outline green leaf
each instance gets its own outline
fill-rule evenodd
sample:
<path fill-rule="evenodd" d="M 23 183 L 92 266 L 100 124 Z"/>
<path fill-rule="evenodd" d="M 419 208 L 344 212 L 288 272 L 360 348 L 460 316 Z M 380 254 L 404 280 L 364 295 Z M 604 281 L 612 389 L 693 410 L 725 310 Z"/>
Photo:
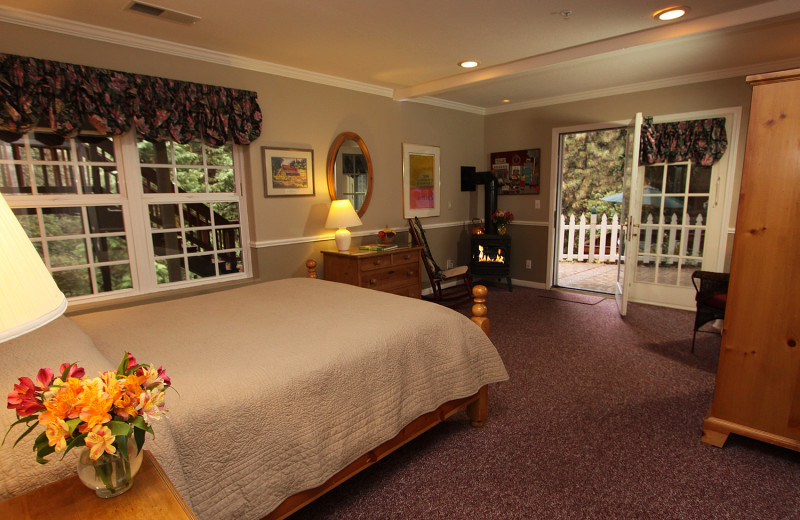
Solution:
<path fill-rule="evenodd" d="M 116 437 L 124 436 L 128 436 L 132 433 L 132 429 L 131 425 L 126 422 L 120 421 L 111 421 L 105 424 L 110 430 L 112 435 Z"/>
<path fill-rule="evenodd" d="M 117 371 L 118 374 L 125 374 L 127 375 L 126 369 L 128 364 L 129 359 L 128 352 L 126 351 L 123 356 L 122 360 L 118 366 Z"/>
<path fill-rule="evenodd" d="M 4 437 L 2 442 L 0 442 L 0 445 L 4 444 L 4 443 L 10 432 L 13 427 L 19 424 L 26 423 L 34 420 L 38 420 L 38 415 L 32 415 L 26 417 L 20 418 L 16 421 L 10 425 Z M 26 432 L 23 436 L 28 434 Z"/>
<path fill-rule="evenodd" d="M 72 438 L 68 443 L 66 448 L 62 455 L 62 460 L 70 450 L 76 447 L 85 446 L 84 440 L 88 433 L 82 433 L 76 437 Z"/>
<path fill-rule="evenodd" d="M 37 422 L 33 424 L 28 428 L 25 431 L 15 442 L 12 447 L 16 447 L 16 445 L 34 429 L 38 424 L 38 422 Z"/>
<path fill-rule="evenodd" d="M 145 431 L 154 435 L 154 432 L 151 426 L 144 420 L 143 416 L 139 415 L 132 422 L 134 429 L 135 434 L 137 430 L 142 431 L 142 435 Z"/>
<path fill-rule="evenodd" d="M 79 418 L 75 418 L 73 419 L 69 419 L 64 422 L 66 423 L 69 433 L 69 435 L 72 435 L 79 425 L 81 424 L 82 420 Z"/>

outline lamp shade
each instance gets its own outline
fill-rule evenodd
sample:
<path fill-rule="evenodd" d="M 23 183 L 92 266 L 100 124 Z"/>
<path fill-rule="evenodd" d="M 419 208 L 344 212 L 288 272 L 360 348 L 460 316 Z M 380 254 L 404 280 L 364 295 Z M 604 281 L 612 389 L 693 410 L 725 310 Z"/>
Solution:
<path fill-rule="evenodd" d="M 325 226 L 327 228 L 339 228 L 359 226 L 363 224 L 349 199 L 347 199 L 341 200 L 333 200 Z"/>
<path fill-rule="evenodd" d="M 351 234 L 345 227 L 359 226 L 363 225 L 351 202 L 347 198 L 342 200 L 333 200 L 325 226 L 327 228 L 338 228 L 335 234 L 335 239 L 338 251 L 348 251 L 351 240 Z"/>
<path fill-rule="evenodd" d="M 66 298 L 57 286 L 33 245 L 3 197 L 0 195 L 0 342 L 7 341 L 48 323 L 62 314 L 67 306 Z"/>

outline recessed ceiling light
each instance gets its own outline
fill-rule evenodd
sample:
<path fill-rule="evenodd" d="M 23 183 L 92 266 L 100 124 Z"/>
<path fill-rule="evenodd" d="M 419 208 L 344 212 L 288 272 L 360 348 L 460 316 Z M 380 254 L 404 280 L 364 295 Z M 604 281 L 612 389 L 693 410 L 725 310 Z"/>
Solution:
<path fill-rule="evenodd" d="M 463 68 L 474 68 L 478 66 L 479 62 L 475 60 L 466 60 L 458 63 L 459 66 Z"/>
<path fill-rule="evenodd" d="M 658 11 L 653 14 L 653 18 L 662 21 L 666 21 L 673 20 L 679 18 L 683 16 L 689 11 L 689 7 L 685 6 L 674 6 L 668 8 L 662 9 Z"/>

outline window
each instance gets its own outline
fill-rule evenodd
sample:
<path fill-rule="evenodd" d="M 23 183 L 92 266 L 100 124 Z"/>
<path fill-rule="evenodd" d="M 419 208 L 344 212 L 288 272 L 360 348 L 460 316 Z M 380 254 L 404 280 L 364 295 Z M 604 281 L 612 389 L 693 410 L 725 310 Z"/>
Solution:
<path fill-rule="evenodd" d="M 94 298 L 131 292 L 144 293 L 167 288 L 250 276 L 249 257 L 241 239 L 247 234 L 241 184 L 237 167 L 240 150 L 232 145 L 213 148 L 197 143 L 182 145 L 170 142 L 160 143 L 134 139 L 131 134 L 116 138 L 82 135 L 68 140 L 48 132 L 32 132 L 11 143 L 0 143 L 0 189 L 61 289 L 68 297 Z"/>

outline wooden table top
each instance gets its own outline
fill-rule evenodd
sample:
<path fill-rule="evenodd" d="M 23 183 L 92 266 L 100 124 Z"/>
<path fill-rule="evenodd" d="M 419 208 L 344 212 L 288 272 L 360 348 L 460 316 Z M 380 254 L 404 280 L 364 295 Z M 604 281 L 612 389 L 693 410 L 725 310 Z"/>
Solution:
<path fill-rule="evenodd" d="M 61 520 L 85 520 L 89 518 L 112 518 L 116 520 L 138 520 L 146 518 L 157 518 L 161 520 L 197 520 L 191 510 L 178 493 L 158 463 L 149 451 L 145 450 L 142 464 L 134 479 L 134 485 L 130 490 L 116 497 L 105 499 L 97 497 L 94 492 L 85 486 L 76 475 L 50 484 L 0 503 L 0 518 L 19 520 L 40 520 L 44 518 L 57 517 Z"/>

